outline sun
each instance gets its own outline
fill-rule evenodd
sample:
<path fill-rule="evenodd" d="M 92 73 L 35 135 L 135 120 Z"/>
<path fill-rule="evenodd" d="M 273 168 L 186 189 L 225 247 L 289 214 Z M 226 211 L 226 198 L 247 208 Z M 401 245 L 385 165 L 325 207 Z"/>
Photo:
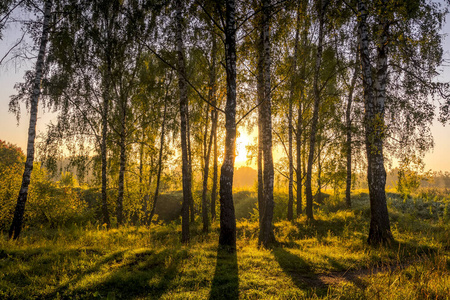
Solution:
<path fill-rule="evenodd" d="M 239 130 L 239 132 L 238 136 L 236 140 L 236 149 L 235 166 L 238 167 L 245 165 L 246 165 L 247 159 L 247 150 L 246 146 L 251 145 L 249 144 L 253 143 L 254 137 L 254 132 L 253 132 L 249 135 L 245 129 L 241 129 L 243 130 Z"/>

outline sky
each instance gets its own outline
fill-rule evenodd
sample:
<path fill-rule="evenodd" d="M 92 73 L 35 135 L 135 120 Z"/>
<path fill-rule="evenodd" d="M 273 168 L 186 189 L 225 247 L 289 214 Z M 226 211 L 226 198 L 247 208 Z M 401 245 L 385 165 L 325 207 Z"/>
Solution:
<path fill-rule="evenodd" d="M 10 96 L 15 94 L 14 85 L 18 82 L 22 82 L 25 71 L 33 67 L 33 61 L 12 61 L 6 64 L 0 65 L 0 139 L 17 145 L 26 151 L 27 134 L 29 119 L 29 115 L 24 106 L 22 104 L 20 121 L 18 124 L 14 114 L 9 112 L 9 105 Z M 450 171 L 450 124 L 444 127 L 439 121 L 435 120 L 431 129 L 434 139 L 435 145 L 434 149 L 425 156 L 425 169 L 436 171 Z M 4 31 L 3 38 L 0 42 L 0 60 L 18 38 L 17 32 L 19 32 L 17 27 L 11 26 Z M 246 154 L 244 153 L 245 145 L 253 141 L 253 136 L 247 135 L 243 129 L 242 134 L 237 140 L 238 157 L 236 159 L 236 166 L 245 166 Z M 37 131 L 38 135 L 45 132 L 46 126 L 54 119 L 55 115 L 48 111 L 44 112 L 39 106 L 38 116 Z M 446 16 L 448 20 L 444 26 L 442 32 L 444 36 L 444 57 L 450 62 L 450 16 Z M 440 81 L 450 82 L 450 65 L 439 68 L 443 71 L 439 77 Z"/>

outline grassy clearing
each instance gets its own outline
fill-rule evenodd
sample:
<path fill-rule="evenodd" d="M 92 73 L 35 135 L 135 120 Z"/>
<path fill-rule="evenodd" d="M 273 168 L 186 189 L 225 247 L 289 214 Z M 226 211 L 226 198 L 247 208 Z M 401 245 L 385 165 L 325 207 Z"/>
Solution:
<path fill-rule="evenodd" d="M 91 226 L 60 229 L 27 229 L 19 241 L 7 241 L 4 235 L 0 242 L 0 299 L 312 299 L 450 299 L 450 224 L 444 213 L 448 198 L 422 200 L 413 198 L 403 199 L 396 194 L 388 194 L 393 232 L 397 241 L 388 248 L 375 248 L 367 246 L 365 241 L 368 230 L 368 199 L 366 193 L 360 191 L 353 196 L 354 206 L 353 210 L 342 210 L 342 203 L 330 197 L 327 205 L 319 208 L 315 222 L 308 225 L 303 217 L 293 223 L 282 221 L 276 223 L 276 235 L 280 244 L 272 249 L 264 249 L 257 246 L 258 224 L 244 219 L 238 223 L 238 247 L 236 255 L 217 249 L 218 227 L 214 224 L 212 232 L 206 235 L 201 233 L 199 223 L 192 226 L 193 239 L 188 247 L 179 243 L 180 228 L 177 224 L 155 225 L 150 230 L 142 227 L 128 227 L 118 230 L 105 230 Z"/>

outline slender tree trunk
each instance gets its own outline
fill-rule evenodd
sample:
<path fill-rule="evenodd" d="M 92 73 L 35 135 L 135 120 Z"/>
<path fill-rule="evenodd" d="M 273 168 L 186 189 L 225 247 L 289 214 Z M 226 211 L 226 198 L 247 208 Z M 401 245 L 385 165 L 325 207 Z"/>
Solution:
<path fill-rule="evenodd" d="M 36 133 L 37 114 L 38 110 L 39 99 L 41 92 L 40 87 L 43 74 L 44 64 L 49 31 L 49 26 L 51 15 L 52 2 L 46 0 L 44 10 L 44 19 L 38 56 L 36 64 L 35 75 L 30 104 L 30 120 L 28 132 L 27 155 L 22 181 L 12 223 L 9 230 L 9 238 L 17 239 L 21 231 L 27 198 L 29 185 L 31 180 L 31 174 L 33 169 L 34 157 L 34 148 Z"/>
<path fill-rule="evenodd" d="M 294 214 L 293 209 L 294 204 L 293 187 L 294 176 L 293 157 L 293 104 L 296 86 L 297 76 L 298 45 L 299 40 L 300 20 L 300 9 L 297 9 L 296 32 L 295 31 L 294 49 L 292 65 L 292 74 L 290 91 L 289 100 L 288 123 L 288 148 L 289 170 L 288 203 L 287 219 L 291 222 L 294 218 Z"/>
<path fill-rule="evenodd" d="M 358 60 L 357 58 L 355 64 L 355 68 L 349 89 L 349 92 L 347 100 L 346 115 L 346 156 L 347 162 L 346 193 L 346 203 L 347 207 L 351 208 L 351 186 L 352 178 L 351 180 L 352 174 L 352 126 L 351 113 L 354 89 L 358 75 Z"/>
<path fill-rule="evenodd" d="M 153 159 L 151 159 L 151 164 L 149 169 L 148 186 L 146 194 L 144 197 L 142 206 L 142 210 L 144 214 L 143 219 L 143 224 L 145 225 L 149 225 L 149 211 L 148 206 L 150 199 L 150 190 L 152 182 L 152 177 L 153 163 Z"/>
<path fill-rule="evenodd" d="M 190 106 L 187 106 L 186 122 L 187 124 L 187 134 L 186 132 L 187 138 L 188 159 L 188 166 L 189 166 L 188 170 L 189 186 L 190 184 L 191 195 L 189 205 L 190 219 L 190 223 L 194 223 L 195 219 L 195 214 L 194 199 L 192 196 L 192 157 L 190 131 L 189 107 Z"/>
<path fill-rule="evenodd" d="M 365 128 L 365 138 L 368 166 L 368 176 L 369 192 L 371 208 L 371 219 L 368 239 L 368 243 L 376 245 L 388 243 L 393 240 L 390 225 L 386 202 L 385 186 L 386 180 L 386 174 L 384 166 L 383 149 L 384 111 L 384 105 L 386 94 L 387 60 L 388 40 L 388 22 L 382 17 L 380 22 L 379 39 L 377 49 L 377 66 L 375 83 L 372 79 L 372 67 L 370 62 L 369 45 L 369 39 L 367 25 L 367 15 L 368 13 L 366 5 L 363 1 L 358 0 L 358 11 L 360 15 L 358 19 L 359 24 L 359 44 L 362 72 L 364 92 L 365 112 L 364 118 Z"/>
<path fill-rule="evenodd" d="M 214 130 L 213 131 L 213 148 L 214 146 L 213 155 L 213 181 L 211 193 L 211 220 L 215 221 L 216 217 L 216 206 L 218 178 L 218 157 L 217 136 L 217 130 L 218 114 L 216 110 L 215 109 L 211 112 L 214 114 L 213 123 Z"/>
<path fill-rule="evenodd" d="M 260 229 L 262 226 L 262 220 L 265 209 L 264 206 L 264 196 L 263 173 L 263 133 L 262 124 L 263 120 L 262 113 L 262 106 L 259 106 L 258 111 L 258 142 L 257 165 L 257 193 L 258 201 L 259 221 Z"/>
<path fill-rule="evenodd" d="M 141 123 L 142 133 L 142 140 L 140 145 L 139 154 L 139 196 L 141 199 L 142 195 L 142 189 L 143 175 L 144 157 L 144 142 L 145 136 L 144 125 L 143 127 Z"/>
<path fill-rule="evenodd" d="M 262 219 L 262 227 L 260 228 L 259 243 L 267 247 L 271 245 L 275 242 L 275 238 L 273 230 L 273 221 L 274 201 L 273 197 L 274 179 L 273 154 L 272 151 L 272 129 L 271 106 L 271 82 L 270 69 L 271 65 L 270 48 L 270 33 L 269 29 L 270 15 L 270 0 L 263 0 L 263 38 L 264 60 L 264 103 L 262 104 L 263 118 L 263 153 L 264 169 L 263 173 L 264 199 L 264 209 Z"/>
<path fill-rule="evenodd" d="M 101 152 L 101 166 L 102 186 L 101 190 L 102 198 L 102 204 L 103 224 L 106 224 L 107 228 L 110 228 L 110 221 L 107 200 L 107 139 L 108 125 L 109 103 L 109 96 L 106 90 L 103 97 L 103 104 L 102 127 Z"/>
<path fill-rule="evenodd" d="M 298 106 L 297 133 L 296 140 L 297 166 L 297 198 L 297 218 L 303 213 L 302 200 L 303 188 L 302 182 L 303 177 L 302 166 L 303 168 L 302 159 L 302 148 L 303 126 L 303 104 L 306 100 L 305 82 L 306 82 L 307 43 L 308 35 L 308 22 L 306 13 L 307 9 L 308 0 L 303 0 L 301 3 L 301 7 L 299 13 L 301 13 L 302 25 L 303 25 L 302 32 L 302 45 L 301 49 L 302 65 L 301 65 L 299 82 L 300 88 L 300 100 Z"/>
<path fill-rule="evenodd" d="M 313 220 L 313 206 L 312 183 L 312 168 L 314 159 L 314 155 L 316 139 L 316 134 L 318 122 L 320 101 L 319 78 L 320 71 L 322 58 L 323 44 L 324 11 L 327 4 L 329 0 L 320 0 L 318 5 L 319 25 L 319 31 L 317 51 L 313 85 L 314 95 L 314 100 L 313 113 L 311 125 L 310 144 L 307 169 L 305 186 L 306 196 L 306 213 L 308 220 Z"/>
<path fill-rule="evenodd" d="M 257 102 L 259 106 L 258 109 L 258 128 L 257 163 L 257 194 L 259 217 L 259 228 L 262 228 L 262 220 L 265 209 L 264 208 L 264 197 L 263 174 L 263 109 L 262 104 L 264 100 L 264 96 L 265 92 L 264 87 L 264 58 L 263 39 L 262 20 L 259 16 L 258 25 L 259 33 L 257 43 Z"/>
<path fill-rule="evenodd" d="M 123 208 L 124 186 L 124 179 L 126 168 L 126 109 L 127 111 L 126 103 L 126 99 L 122 99 L 120 106 L 121 106 L 120 111 L 121 115 L 120 128 L 120 139 L 119 143 L 120 151 L 120 165 L 119 170 L 118 191 L 118 195 L 116 205 L 116 210 L 117 224 L 118 226 L 123 225 L 124 220 L 123 215 Z"/>
<path fill-rule="evenodd" d="M 296 155 L 297 153 L 296 162 L 296 172 L 297 186 L 296 195 L 297 207 L 296 205 L 297 218 L 301 216 L 303 212 L 302 211 L 302 174 L 301 152 L 302 130 L 302 105 L 303 104 L 299 103 L 298 116 L 297 124 L 296 147 Z"/>
<path fill-rule="evenodd" d="M 226 15 L 225 38 L 225 52 L 227 83 L 227 98 L 225 110 L 225 126 L 226 130 L 225 141 L 225 150 L 224 161 L 221 169 L 220 184 L 220 228 L 219 245 L 228 247 L 230 251 L 235 251 L 236 247 L 236 222 L 232 191 L 233 185 L 234 164 L 236 141 L 236 124 L 235 120 L 236 110 L 236 31 L 235 8 L 235 0 L 226 0 Z"/>
<path fill-rule="evenodd" d="M 180 104 L 180 111 L 181 123 L 180 128 L 182 155 L 182 179 L 183 191 L 182 216 L 182 232 L 181 241 L 186 244 L 190 239 L 189 226 L 189 206 L 192 201 L 191 183 L 188 142 L 188 119 L 187 121 L 188 113 L 188 109 L 187 86 L 185 78 L 186 74 L 183 50 L 182 31 L 182 4 L 181 0 L 176 0 L 176 35 L 175 33 L 177 48 L 177 64 Z"/>
<path fill-rule="evenodd" d="M 158 160 L 158 169 L 156 181 L 156 186 L 154 195 L 153 200 L 153 205 L 150 214 L 148 222 L 150 226 L 155 213 L 157 202 L 159 194 L 160 180 L 163 166 L 163 162 L 162 160 L 164 144 L 165 134 L 166 115 L 167 109 L 167 90 L 166 93 L 166 97 L 164 105 L 163 118 L 161 127 L 160 146 Z"/>
<path fill-rule="evenodd" d="M 209 144 L 208 138 L 209 118 L 209 106 L 210 105 L 206 104 L 205 117 L 205 124 L 203 140 L 203 161 L 202 165 L 203 169 L 202 176 L 202 197 L 201 202 L 202 224 L 203 226 L 202 231 L 206 233 L 208 232 L 209 223 L 207 202 L 208 180 L 209 168 L 209 164 L 210 152 L 212 144 L 212 133 L 210 136 L 211 140 Z"/>
<path fill-rule="evenodd" d="M 318 203 L 321 203 L 322 199 L 321 190 L 321 173 L 322 169 L 321 154 L 322 149 L 320 139 L 319 140 L 317 144 L 318 147 L 317 152 L 318 152 L 317 155 L 318 168 L 317 173 L 317 186 L 318 186 L 317 190 L 317 194 L 316 198 Z"/>
<path fill-rule="evenodd" d="M 211 130 L 208 144 L 206 143 L 208 135 L 208 122 L 206 122 L 204 140 L 204 150 L 205 148 L 204 159 L 205 163 L 204 164 L 203 185 L 202 200 L 202 210 L 203 228 L 203 232 L 208 232 L 209 222 L 208 216 L 207 197 L 208 184 L 209 170 L 210 156 L 214 137 L 215 127 L 216 125 L 214 121 L 214 110 L 211 110 Z M 215 69 L 216 65 L 216 42 L 214 34 L 212 40 L 212 47 L 211 56 L 212 60 L 210 73 L 209 94 L 209 100 L 212 104 L 216 105 L 216 95 L 215 91 L 216 71 Z M 209 105 L 207 107 L 206 115 L 208 120 Z"/>

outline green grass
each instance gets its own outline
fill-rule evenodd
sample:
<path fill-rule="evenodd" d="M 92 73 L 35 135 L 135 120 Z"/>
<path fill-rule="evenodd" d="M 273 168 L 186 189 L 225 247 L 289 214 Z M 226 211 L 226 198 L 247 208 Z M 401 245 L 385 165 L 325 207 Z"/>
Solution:
<path fill-rule="evenodd" d="M 150 229 L 142 227 L 126 227 L 107 231 L 93 226 L 58 229 L 27 228 L 19 241 L 8 241 L 5 234 L 0 242 L 0 299 L 318 299 L 450 299 L 450 224 L 439 207 L 447 202 L 446 197 L 432 200 L 404 199 L 396 194 L 387 193 L 393 233 L 397 241 L 388 247 L 374 248 L 367 245 L 365 240 L 368 232 L 368 195 L 360 191 L 353 196 L 353 210 L 342 209 L 342 203 L 331 197 L 316 212 L 315 221 L 308 224 L 303 216 L 293 223 L 282 221 L 275 223 L 275 232 L 279 244 L 271 249 L 259 248 L 257 242 L 258 224 L 244 219 L 238 223 L 237 253 L 233 254 L 217 248 L 218 224 L 214 224 L 210 234 L 201 234 L 199 223 L 192 226 L 192 241 L 188 246 L 179 243 L 180 229 L 178 224 L 155 225 Z M 422 203 L 434 205 L 431 209 Z"/>

